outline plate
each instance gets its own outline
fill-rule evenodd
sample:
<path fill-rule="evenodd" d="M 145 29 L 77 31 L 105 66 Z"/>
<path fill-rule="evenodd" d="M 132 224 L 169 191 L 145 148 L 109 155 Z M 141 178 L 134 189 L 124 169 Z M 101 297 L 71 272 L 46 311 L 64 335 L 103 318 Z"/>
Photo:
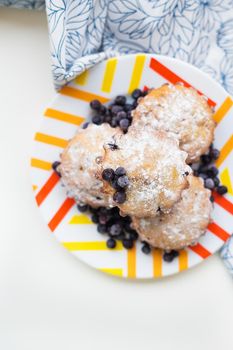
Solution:
<path fill-rule="evenodd" d="M 187 269 L 201 262 L 219 250 L 230 235 L 232 228 L 233 198 L 232 186 L 233 172 L 233 138 L 232 134 L 233 124 L 233 102 L 231 98 L 223 88 L 208 76 L 193 66 L 178 60 L 162 56 L 154 55 L 139 54 L 112 58 L 97 65 L 84 73 L 59 91 L 54 100 L 48 107 L 41 118 L 40 129 L 35 133 L 31 162 L 31 172 L 34 192 L 37 204 L 45 222 L 58 241 L 75 256 L 95 268 L 110 274 L 128 278 L 158 278 L 177 273 Z M 73 200 L 66 197 L 65 189 L 61 185 L 59 178 L 51 169 L 51 163 L 59 159 L 59 155 L 67 144 L 68 140 L 74 136 L 78 125 L 90 116 L 89 102 L 96 98 L 105 103 L 117 95 L 131 93 L 135 88 L 158 87 L 167 82 L 173 83 L 182 82 L 187 86 L 192 86 L 207 97 L 209 104 L 216 108 L 214 117 L 217 124 L 215 135 L 215 146 L 222 151 L 217 162 L 222 183 L 228 186 L 229 192 L 224 198 L 215 194 L 215 203 L 213 215 L 213 221 L 209 226 L 207 232 L 196 245 L 181 251 L 180 256 L 171 263 L 163 262 L 161 250 L 154 250 L 151 255 L 146 255 L 141 252 L 141 245 L 137 244 L 132 250 L 125 250 L 119 242 L 114 250 L 106 249 L 105 237 L 97 232 L 96 226 L 92 224 L 88 216 L 78 212 L 77 208 Z"/>

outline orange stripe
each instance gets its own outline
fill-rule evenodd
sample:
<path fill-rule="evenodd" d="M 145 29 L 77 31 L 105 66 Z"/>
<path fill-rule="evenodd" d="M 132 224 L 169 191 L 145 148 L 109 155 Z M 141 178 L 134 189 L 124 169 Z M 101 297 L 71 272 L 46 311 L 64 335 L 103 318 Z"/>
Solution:
<path fill-rule="evenodd" d="M 232 99 L 228 96 L 224 101 L 222 104 L 219 108 L 214 115 L 214 120 L 218 123 L 222 120 L 227 113 L 233 105 L 233 103 Z"/>
<path fill-rule="evenodd" d="M 233 215 L 233 203 L 232 203 L 226 198 L 222 196 L 215 192 L 212 193 L 212 194 L 214 198 L 214 202 L 215 202 L 220 206 L 230 213 L 231 214 Z"/>
<path fill-rule="evenodd" d="M 52 174 L 41 189 L 40 190 L 36 196 L 36 201 L 39 207 L 41 204 L 45 199 L 51 191 L 59 181 L 60 178 L 59 177 L 54 171 Z"/>
<path fill-rule="evenodd" d="M 67 146 L 68 142 L 67 140 L 60 138 L 45 134 L 41 133 L 36 133 L 35 136 L 35 140 L 41 142 L 55 146 L 62 148 L 65 148 Z"/>
<path fill-rule="evenodd" d="M 230 234 L 228 233 L 223 229 L 215 223 L 214 222 L 208 225 L 208 230 L 209 230 L 218 237 L 224 241 L 226 241 L 230 236 Z"/>
<path fill-rule="evenodd" d="M 152 253 L 153 261 L 153 275 L 155 278 L 163 276 L 162 275 L 162 252 L 158 249 L 153 249 Z"/>
<path fill-rule="evenodd" d="M 173 84 L 175 84 L 179 82 L 181 82 L 187 87 L 191 87 L 191 85 L 173 72 L 171 70 L 155 59 L 153 58 L 151 58 L 150 63 L 150 68 L 159 74 L 167 80 Z M 212 100 L 209 98 L 208 97 L 208 102 L 210 106 L 216 106 L 216 103 Z M 203 93 L 197 90 L 197 92 L 201 95 L 203 95 Z"/>
<path fill-rule="evenodd" d="M 48 108 L 44 113 L 44 116 L 68 123 L 76 125 L 80 125 L 84 120 L 85 118 L 78 116 L 70 114 L 57 110 Z"/>
<path fill-rule="evenodd" d="M 199 243 L 194 246 L 189 246 L 190 249 L 204 259 L 205 259 L 211 255 L 211 253 Z"/>
<path fill-rule="evenodd" d="M 179 253 L 179 271 L 182 271 L 187 269 L 188 267 L 188 252 L 185 250 L 181 250 Z"/>
<path fill-rule="evenodd" d="M 136 246 L 135 244 L 133 248 L 128 250 L 127 255 L 127 259 L 128 275 L 129 278 L 135 278 L 136 276 Z"/>
<path fill-rule="evenodd" d="M 216 162 L 216 166 L 219 167 L 224 161 L 230 153 L 232 151 L 233 147 L 233 135 L 232 135 L 225 144 L 222 148 L 220 152 L 220 155 Z"/>
<path fill-rule="evenodd" d="M 78 99 L 80 99 L 87 102 L 90 102 L 95 99 L 99 100 L 101 103 L 105 103 L 109 101 L 109 99 L 102 96 L 97 95 L 81 90 L 73 88 L 69 86 L 65 86 L 59 90 L 59 94 L 60 93 L 64 95 Z"/>
<path fill-rule="evenodd" d="M 51 167 L 52 163 L 39 159 L 35 158 L 31 158 L 31 166 L 34 167 L 39 168 L 43 170 L 47 170 L 47 171 L 51 170 Z"/>
<path fill-rule="evenodd" d="M 52 219 L 50 221 L 48 224 L 49 227 L 52 232 L 56 229 L 65 216 L 71 208 L 75 203 L 74 199 L 70 198 L 67 198 L 63 203 Z"/>

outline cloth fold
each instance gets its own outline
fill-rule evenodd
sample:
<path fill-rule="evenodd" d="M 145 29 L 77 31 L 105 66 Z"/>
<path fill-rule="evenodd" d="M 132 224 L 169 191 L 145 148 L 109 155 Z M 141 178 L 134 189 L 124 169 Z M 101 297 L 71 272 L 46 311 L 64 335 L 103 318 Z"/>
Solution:
<path fill-rule="evenodd" d="M 46 0 L 46 8 L 48 20 L 51 45 L 52 65 L 52 70 L 55 87 L 58 88 L 70 81 L 87 69 L 107 58 L 123 54 L 142 52 L 161 54 L 171 56 L 190 63 L 204 71 L 218 81 L 229 93 L 233 95 L 233 0 L 94 0 Z M 0 0 L 0 5 L 36 8 L 43 8 L 43 0 Z M 230 238 L 221 251 L 220 254 L 229 271 L 233 274 L 233 238 Z"/>

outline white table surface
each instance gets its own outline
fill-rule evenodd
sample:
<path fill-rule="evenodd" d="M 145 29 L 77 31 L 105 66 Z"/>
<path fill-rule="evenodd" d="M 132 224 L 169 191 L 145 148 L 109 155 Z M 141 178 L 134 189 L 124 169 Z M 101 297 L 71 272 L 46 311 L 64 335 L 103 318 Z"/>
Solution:
<path fill-rule="evenodd" d="M 0 196 L 0 350 L 64 350 L 77 349 L 84 350 L 155 349 L 164 350 L 177 349 L 182 350 L 219 349 L 232 350 L 233 342 L 233 282 L 218 256 L 213 256 L 199 266 L 179 275 L 158 281 L 140 282 L 131 282 L 109 277 L 93 270 L 74 258 L 57 243 L 45 225 L 36 206 L 32 193 L 29 172 L 30 149 L 34 132 L 37 128 L 38 118 L 54 94 L 50 70 L 49 47 L 45 14 L 0 8 L 0 76 L 1 82 L 0 105 L 0 145 L 1 149 Z"/>

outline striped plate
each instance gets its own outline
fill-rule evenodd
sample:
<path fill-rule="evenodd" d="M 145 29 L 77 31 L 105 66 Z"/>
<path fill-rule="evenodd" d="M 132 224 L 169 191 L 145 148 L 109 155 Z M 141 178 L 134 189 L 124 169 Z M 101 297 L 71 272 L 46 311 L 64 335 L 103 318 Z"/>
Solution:
<path fill-rule="evenodd" d="M 232 134 L 233 124 L 233 101 L 223 88 L 203 73 L 192 66 L 177 60 L 161 56 L 139 54 L 113 58 L 99 64 L 84 73 L 59 91 L 55 99 L 44 112 L 40 129 L 35 135 L 31 163 L 31 170 L 35 197 L 44 219 L 51 231 L 62 245 L 83 261 L 99 270 L 122 277 L 135 278 L 156 278 L 173 274 L 189 268 L 204 260 L 219 249 L 229 237 L 232 229 L 233 197 L 232 183 L 233 175 L 233 138 Z M 207 96 L 210 105 L 216 108 L 215 119 L 217 123 L 215 144 L 217 148 L 221 149 L 221 155 L 217 162 L 222 183 L 228 186 L 229 192 L 225 197 L 221 197 L 216 194 L 213 221 L 209 226 L 206 235 L 202 237 L 197 245 L 182 251 L 179 258 L 170 263 L 163 262 L 161 253 L 158 249 L 148 256 L 143 254 L 138 244 L 134 249 L 126 251 L 119 242 L 115 250 L 108 250 L 102 235 L 98 234 L 95 227 L 87 216 L 78 212 L 73 200 L 66 198 L 65 190 L 61 187 L 58 176 L 51 169 L 51 163 L 57 159 L 70 138 L 75 134 L 77 127 L 90 114 L 89 102 L 96 98 L 105 103 L 118 94 L 124 94 L 132 92 L 135 88 L 152 87 L 158 87 L 167 81 L 174 83 L 181 81 L 187 86 L 193 86 L 201 93 Z"/>

